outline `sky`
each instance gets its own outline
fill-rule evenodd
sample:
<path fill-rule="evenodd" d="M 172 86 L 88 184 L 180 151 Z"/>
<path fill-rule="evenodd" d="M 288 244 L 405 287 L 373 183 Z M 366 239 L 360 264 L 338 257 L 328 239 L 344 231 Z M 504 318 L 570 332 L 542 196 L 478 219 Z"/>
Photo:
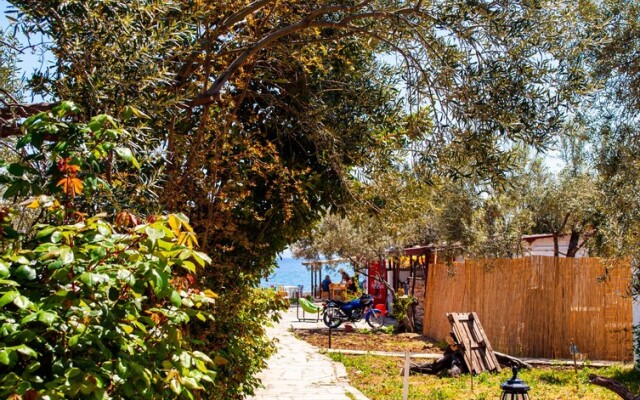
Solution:
<path fill-rule="evenodd" d="M 39 51 L 36 51 L 32 49 L 24 49 L 18 56 L 18 66 L 21 71 L 21 74 L 23 78 L 30 76 L 34 71 L 42 69 L 52 62 L 52 57 L 49 55 L 42 56 Z M 14 29 L 11 25 L 7 15 L 13 15 L 7 12 L 11 9 L 9 3 L 5 0 L 0 0 L 0 29 L 6 32 L 13 32 Z M 23 47 L 28 41 L 26 37 L 18 31 L 16 36 Z M 31 44 L 42 42 L 44 37 L 43 36 L 31 38 Z M 34 98 L 27 98 L 27 101 L 31 101 L 38 102 L 43 100 L 38 97 Z"/>

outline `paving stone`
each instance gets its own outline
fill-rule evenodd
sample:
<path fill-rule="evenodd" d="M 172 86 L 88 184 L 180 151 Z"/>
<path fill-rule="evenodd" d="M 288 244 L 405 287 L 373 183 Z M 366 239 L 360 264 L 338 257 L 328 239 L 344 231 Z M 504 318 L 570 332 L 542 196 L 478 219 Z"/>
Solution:
<path fill-rule="evenodd" d="M 367 400 L 369 399 L 349 384 L 343 364 L 333 362 L 330 358 L 322 354 L 318 353 L 318 349 L 305 342 L 294 337 L 288 329 L 297 321 L 295 308 L 291 308 L 283 316 L 282 320 L 273 327 L 268 329 L 268 335 L 272 338 L 278 338 L 277 345 L 278 351 L 268 360 L 266 369 L 258 374 L 258 378 L 262 381 L 264 387 L 257 390 L 254 396 L 247 400 Z"/>

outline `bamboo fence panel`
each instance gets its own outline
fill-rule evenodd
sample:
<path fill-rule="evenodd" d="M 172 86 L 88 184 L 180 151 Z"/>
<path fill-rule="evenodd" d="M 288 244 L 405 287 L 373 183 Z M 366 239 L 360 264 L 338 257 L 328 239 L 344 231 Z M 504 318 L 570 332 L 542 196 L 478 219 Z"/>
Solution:
<path fill-rule="evenodd" d="M 437 340 L 444 339 L 451 330 L 445 313 L 476 312 L 494 349 L 509 354 L 522 357 L 571 358 L 570 347 L 573 342 L 577 347 L 582 359 L 627 361 L 633 359 L 632 300 L 627 294 L 631 271 L 629 261 L 608 261 L 595 258 L 561 258 L 535 256 L 518 259 L 470 260 L 463 263 L 437 264 L 429 266 L 425 301 L 424 334 Z"/>

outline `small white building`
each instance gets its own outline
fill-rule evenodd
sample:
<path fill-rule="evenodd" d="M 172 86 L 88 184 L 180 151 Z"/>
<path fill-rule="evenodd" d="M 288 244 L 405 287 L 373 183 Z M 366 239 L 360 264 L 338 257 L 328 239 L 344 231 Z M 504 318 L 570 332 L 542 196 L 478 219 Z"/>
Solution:
<path fill-rule="evenodd" d="M 529 256 L 537 255 L 554 257 L 554 245 L 553 234 L 535 234 L 533 235 L 524 235 L 521 237 L 523 245 L 524 255 Z M 571 235 L 569 234 L 562 234 L 558 236 L 559 253 L 561 257 L 566 256 Z M 588 250 L 586 247 L 582 247 L 576 254 L 576 258 L 588 257 Z"/>

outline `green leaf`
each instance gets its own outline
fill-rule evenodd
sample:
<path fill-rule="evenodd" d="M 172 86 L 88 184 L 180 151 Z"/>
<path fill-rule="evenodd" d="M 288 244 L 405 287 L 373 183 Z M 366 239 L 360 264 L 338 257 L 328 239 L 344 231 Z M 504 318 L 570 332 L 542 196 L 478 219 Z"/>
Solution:
<path fill-rule="evenodd" d="M 25 265 L 29 265 L 30 263 L 29 259 L 22 255 L 12 255 L 10 259 L 16 263 Z"/>
<path fill-rule="evenodd" d="M 147 333 L 147 329 L 146 328 L 143 324 L 136 320 L 130 322 L 143 332 L 146 333 Z"/>
<path fill-rule="evenodd" d="M 17 195 L 22 191 L 25 184 L 25 182 L 23 181 L 17 181 L 11 185 L 5 192 L 3 196 L 4 196 L 5 199 L 8 199 Z"/>
<path fill-rule="evenodd" d="M 179 308 L 182 304 L 182 299 L 180 295 L 177 291 L 174 290 L 171 295 L 170 298 L 171 303 L 175 306 Z"/>
<path fill-rule="evenodd" d="M 36 238 L 39 239 L 43 239 L 41 238 L 47 237 L 57 229 L 58 228 L 50 226 L 43 229 L 36 234 Z"/>
<path fill-rule="evenodd" d="M 13 302 L 18 308 L 23 309 L 28 308 L 31 304 L 31 303 L 27 297 L 20 295 L 19 295 L 14 298 Z"/>
<path fill-rule="evenodd" d="M 38 321 L 42 322 L 48 326 L 52 326 L 57 317 L 57 314 L 50 312 L 45 312 L 47 311 L 43 312 L 40 312 L 38 317 Z"/>
<path fill-rule="evenodd" d="M 52 262 L 48 265 L 48 269 L 51 270 L 57 270 L 63 267 L 64 266 L 62 262 L 58 260 L 53 262 Z M 57 279 L 60 279 L 60 276 L 58 276 Z"/>
<path fill-rule="evenodd" d="M 92 132 L 96 132 L 101 129 L 109 127 L 116 127 L 117 125 L 112 117 L 105 114 L 101 114 L 91 118 L 90 122 L 87 125 Z"/>
<path fill-rule="evenodd" d="M 30 144 L 32 139 L 32 135 L 31 133 L 27 133 L 27 134 L 19 138 L 17 142 L 16 143 L 16 149 L 20 149 Z M 34 116 L 24 121 L 23 126 L 27 125 L 29 120 L 36 116 Z"/>
<path fill-rule="evenodd" d="M 52 243 L 57 244 L 61 242 L 61 241 L 64 237 L 61 231 L 56 231 L 51 235 L 50 239 Z"/>
<path fill-rule="evenodd" d="M 152 270 L 151 272 L 154 285 L 154 293 L 159 296 L 161 293 L 166 291 L 169 287 L 169 281 L 166 274 L 156 270 Z"/>
<path fill-rule="evenodd" d="M 178 395 L 180 394 L 181 390 L 181 386 L 177 379 L 172 379 L 170 382 L 170 387 L 172 391 Z"/>
<path fill-rule="evenodd" d="M 119 324 L 119 325 L 123 331 L 127 334 L 131 334 L 134 330 L 131 326 L 124 324 Z"/>
<path fill-rule="evenodd" d="M 7 263 L 0 261 L 0 279 L 2 279 L 7 278 L 10 274 L 9 268 Z"/>
<path fill-rule="evenodd" d="M 157 240 L 162 238 L 165 236 L 165 232 L 163 230 L 154 228 L 150 226 L 145 227 L 145 232 L 147 235 L 151 240 L 154 244 Z"/>
<path fill-rule="evenodd" d="M 34 362 L 33 362 L 27 367 L 25 371 L 27 374 L 31 374 L 38 370 L 40 368 L 41 364 L 40 362 L 36 361 Z"/>
<path fill-rule="evenodd" d="M 25 345 L 20 345 L 16 347 L 16 351 L 20 353 L 29 357 L 37 358 L 37 354 L 36 351 L 29 347 Z"/>
<path fill-rule="evenodd" d="M 191 362 L 192 358 L 189 354 L 188 352 L 184 351 L 180 353 L 179 358 L 181 365 L 185 368 L 190 368 L 191 366 Z"/>
<path fill-rule="evenodd" d="M 136 280 L 134 274 L 130 271 L 126 269 L 122 269 L 118 270 L 116 275 L 118 280 L 124 281 L 127 285 L 131 286 L 135 285 Z"/>
<path fill-rule="evenodd" d="M 80 275 L 78 279 L 86 285 L 91 286 L 97 285 L 109 281 L 108 275 L 97 273 L 89 272 L 85 272 Z"/>
<path fill-rule="evenodd" d="M 18 163 L 12 163 L 7 167 L 7 171 L 11 174 L 15 176 L 21 177 L 24 173 L 26 169 L 24 166 Z"/>
<path fill-rule="evenodd" d="M 181 261 L 183 262 L 179 265 L 183 268 L 191 272 L 196 273 L 196 267 L 194 263 L 190 261 Z"/>
<path fill-rule="evenodd" d="M 72 378 L 78 376 L 82 374 L 82 370 L 78 368 L 72 367 L 73 368 L 69 368 L 64 375 L 68 378 Z"/>
<path fill-rule="evenodd" d="M 21 266 L 17 268 L 13 274 L 13 276 L 19 278 L 19 279 L 28 281 L 35 280 L 37 276 L 35 268 L 30 267 L 32 266 L 25 265 L 21 265 Z"/>
<path fill-rule="evenodd" d="M 174 215 L 183 223 L 189 223 L 189 218 L 183 213 L 178 213 L 176 214 L 172 214 Z"/>
<path fill-rule="evenodd" d="M 23 324 L 23 325 L 36 320 L 39 314 L 37 313 L 28 313 L 25 317 L 20 320 L 20 323 Z"/>
<path fill-rule="evenodd" d="M 78 335 L 74 335 L 70 337 L 68 341 L 68 345 L 69 347 L 73 347 L 77 345 L 80 337 L 79 333 Z"/>
<path fill-rule="evenodd" d="M 140 169 L 140 166 L 138 162 L 129 148 L 123 147 L 116 147 L 115 150 L 118 155 L 124 160 L 132 164 L 135 168 Z"/>
<path fill-rule="evenodd" d="M 52 113 L 56 115 L 59 118 L 64 116 L 68 114 L 69 113 L 75 113 L 79 111 L 79 108 L 73 102 L 69 101 L 62 101 L 52 109 Z"/>
<path fill-rule="evenodd" d="M 150 119 L 150 117 L 138 109 L 132 106 L 125 106 L 123 112 L 123 116 L 125 120 L 128 120 L 135 116 L 136 117 L 140 119 Z"/>
<path fill-rule="evenodd" d="M 9 365 L 11 362 L 10 358 L 10 354 L 6 349 L 2 349 L 1 351 L 0 349 L 0 364 Z"/>
<path fill-rule="evenodd" d="M 2 307 L 14 301 L 14 300 L 20 293 L 17 291 L 10 291 L 5 293 L 1 298 L 0 296 L 0 307 Z"/>
<path fill-rule="evenodd" d="M 182 384 L 186 387 L 190 388 L 191 389 L 196 389 L 200 388 L 200 387 L 195 379 L 191 377 L 183 377 L 182 380 Z"/>
<path fill-rule="evenodd" d="M 60 261 L 65 265 L 71 264 L 73 262 L 75 258 L 73 250 L 69 247 L 65 246 L 60 248 Z"/>
<path fill-rule="evenodd" d="M 205 362 L 209 363 L 213 363 L 213 360 L 208 356 L 202 352 L 200 351 L 194 351 L 193 354 L 195 357 Z"/>
<path fill-rule="evenodd" d="M 194 251 L 194 256 L 196 256 L 203 260 L 206 264 L 210 264 L 212 263 L 212 259 L 205 253 L 196 251 Z M 202 263 L 201 266 L 204 266 Z"/>

